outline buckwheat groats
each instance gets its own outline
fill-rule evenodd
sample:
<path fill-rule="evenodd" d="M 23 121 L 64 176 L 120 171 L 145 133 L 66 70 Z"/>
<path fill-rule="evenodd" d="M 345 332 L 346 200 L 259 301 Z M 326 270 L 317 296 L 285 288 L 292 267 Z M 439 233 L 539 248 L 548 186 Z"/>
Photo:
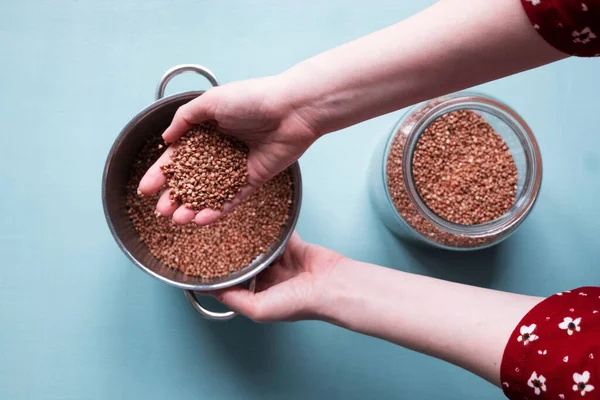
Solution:
<path fill-rule="evenodd" d="M 139 181 L 147 169 L 160 156 L 160 138 L 149 142 L 139 154 L 130 177 L 127 200 L 128 211 L 132 222 L 140 237 L 155 257 L 171 268 L 178 269 L 184 273 L 208 279 L 226 275 L 243 268 L 277 241 L 287 221 L 292 201 L 292 181 L 289 171 L 285 171 L 271 180 L 223 218 L 215 223 L 205 227 L 200 227 L 192 223 L 184 226 L 176 226 L 168 219 L 154 214 L 158 196 L 139 196 L 136 191 Z"/>
<path fill-rule="evenodd" d="M 241 188 L 247 181 L 247 158 L 248 148 L 244 143 L 217 131 L 211 125 L 198 125 L 186 133 L 177 143 L 177 148 L 171 156 L 171 163 L 161 167 L 167 179 L 167 184 L 170 189 L 171 200 L 179 202 L 192 210 L 197 211 L 206 208 L 221 210 L 226 202 L 232 200 Z"/>
<path fill-rule="evenodd" d="M 502 139 L 482 117 L 470 110 L 460 110 L 445 114 L 437 119 L 426 128 L 418 140 L 413 155 L 412 177 L 419 195 L 425 204 L 437 215 L 453 223 L 464 225 L 473 225 L 492 221 L 505 214 L 514 205 L 518 176 L 517 169 L 511 153 Z M 483 237 L 475 238 L 451 234 L 430 223 L 416 208 L 409 196 L 403 180 L 402 157 L 407 136 L 398 132 L 393 139 L 386 162 L 386 174 L 389 193 L 395 207 L 406 223 L 423 236 L 444 246 L 455 248 L 470 248 L 484 246 L 497 240 L 497 237 Z"/>
<path fill-rule="evenodd" d="M 474 225 L 491 221 L 506 213 L 514 205 L 518 176 L 517 169 L 512 156 L 503 140 L 481 116 L 470 110 L 461 110 L 448 113 L 440 117 L 427 127 L 419 139 L 413 157 L 413 176 L 418 191 L 425 204 L 438 215 L 454 223 L 466 225 Z"/>

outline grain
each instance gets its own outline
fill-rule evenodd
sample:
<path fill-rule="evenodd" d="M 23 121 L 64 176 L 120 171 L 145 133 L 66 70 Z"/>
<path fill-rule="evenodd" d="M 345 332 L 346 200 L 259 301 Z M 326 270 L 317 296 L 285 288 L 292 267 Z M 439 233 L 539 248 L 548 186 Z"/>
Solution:
<path fill-rule="evenodd" d="M 241 269 L 249 264 L 279 239 L 289 219 L 289 213 L 292 202 L 293 186 L 290 171 L 284 171 L 268 182 L 227 215 L 215 223 L 205 227 L 200 227 L 194 224 L 182 226 L 174 225 L 169 219 L 155 215 L 155 208 L 158 196 L 137 196 L 136 189 L 141 178 L 150 165 L 160 156 L 161 151 L 158 147 L 159 140 L 153 140 L 148 143 L 139 154 L 134 164 L 128 186 L 127 205 L 130 218 L 135 229 L 152 254 L 170 268 L 178 269 L 186 274 L 200 277 L 206 280 L 227 275 Z"/>
<path fill-rule="evenodd" d="M 413 178 L 418 191 L 427 206 L 438 215 L 454 223 L 466 225 L 480 224 L 494 220 L 506 213 L 514 205 L 518 176 L 516 165 L 506 143 L 481 116 L 470 110 L 459 110 L 441 116 L 428 126 L 418 140 L 413 157 Z"/>
<path fill-rule="evenodd" d="M 412 178 L 421 198 L 430 209 L 443 218 L 455 223 L 469 225 L 490 221 L 506 213 L 514 203 L 518 176 L 514 161 L 503 141 L 481 117 L 471 111 L 464 110 L 455 115 L 446 114 L 432 123 L 425 131 L 417 143 L 413 158 Z M 395 207 L 405 222 L 415 231 L 426 239 L 451 248 L 466 248 L 481 247 L 498 240 L 499 236 L 470 237 L 452 234 L 439 228 L 428 221 L 415 206 L 408 194 L 404 182 L 402 163 L 404 149 L 407 136 L 401 128 L 392 141 L 386 163 L 386 176 L 389 193 Z M 407 121 L 406 126 L 410 125 L 422 115 L 417 114 Z M 470 130 L 470 124 L 476 124 L 476 131 Z M 484 143 L 489 154 L 481 151 Z M 469 165 L 462 168 L 465 162 L 464 158 Z M 473 165 L 468 161 L 473 157 Z M 455 133 L 453 126 L 458 127 Z"/>
<path fill-rule="evenodd" d="M 225 203 L 232 200 L 243 186 L 247 183 L 247 158 L 248 148 L 244 143 L 221 133 L 209 125 L 198 125 L 186 133 L 177 143 L 175 151 L 171 154 L 171 162 L 161 167 L 167 179 L 167 184 L 170 189 L 171 200 L 176 201 L 197 212 L 205 208 L 217 210 L 222 210 Z"/>

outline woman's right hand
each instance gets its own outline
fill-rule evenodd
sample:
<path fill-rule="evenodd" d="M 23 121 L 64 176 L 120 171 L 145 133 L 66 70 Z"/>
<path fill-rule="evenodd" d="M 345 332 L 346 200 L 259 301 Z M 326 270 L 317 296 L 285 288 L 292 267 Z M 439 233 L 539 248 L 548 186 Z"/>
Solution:
<path fill-rule="evenodd" d="M 193 220 L 202 226 L 213 222 L 240 202 L 254 190 L 295 162 L 319 136 L 309 116 L 305 114 L 301 115 L 288 95 L 290 85 L 279 76 L 236 82 L 212 88 L 197 98 L 179 108 L 175 115 L 171 124 L 163 134 L 163 139 L 168 143 L 174 143 L 193 126 L 210 120 L 218 123 L 218 129 L 245 142 L 249 146 L 248 165 L 248 183 L 231 203 L 225 204 L 223 211 L 204 209 L 197 213 L 178 204 L 172 203 L 167 189 L 161 196 L 157 205 L 157 210 L 161 215 L 172 218 L 175 223 L 184 224 Z M 160 166 L 169 163 L 173 148 L 172 144 L 143 177 L 139 185 L 139 191 L 145 195 L 153 195 L 165 186 L 166 180 Z"/>

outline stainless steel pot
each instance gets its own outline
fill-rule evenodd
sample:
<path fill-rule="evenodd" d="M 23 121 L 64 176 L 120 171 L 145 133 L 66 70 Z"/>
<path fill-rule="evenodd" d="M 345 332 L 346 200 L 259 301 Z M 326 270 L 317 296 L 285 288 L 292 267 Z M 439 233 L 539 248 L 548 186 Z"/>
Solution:
<path fill-rule="evenodd" d="M 191 71 L 203 75 L 214 87 L 220 83 L 211 71 L 199 65 L 179 65 L 166 72 L 158 84 L 156 95 L 156 101 L 137 114 L 123 129 L 112 146 L 105 165 L 102 184 L 102 197 L 105 216 L 112 235 L 121 249 L 134 264 L 150 275 L 168 284 L 183 289 L 188 300 L 194 309 L 205 318 L 216 320 L 229 320 L 237 314 L 233 311 L 223 312 L 214 312 L 204 307 L 198 299 L 195 292 L 207 292 L 240 284 L 247 284 L 250 290 L 254 290 L 255 277 L 282 255 L 286 245 L 295 227 L 300 212 L 302 192 L 301 172 L 297 162 L 291 166 L 293 185 L 293 200 L 289 219 L 278 241 L 272 245 L 267 251 L 241 270 L 223 277 L 207 280 L 188 275 L 166 266 L 152 255 L 135 230 L 128 216 L 126 204 L 127 184 L 134 160 L 148 137 L 160 135 L 169 125 L 176 111 L 180 106 L 201 95 L 205 91 L 195 91 L 179 93 L 164 98 L 164 91 L 168 82 L 175 76 L 186 71 Z"/>

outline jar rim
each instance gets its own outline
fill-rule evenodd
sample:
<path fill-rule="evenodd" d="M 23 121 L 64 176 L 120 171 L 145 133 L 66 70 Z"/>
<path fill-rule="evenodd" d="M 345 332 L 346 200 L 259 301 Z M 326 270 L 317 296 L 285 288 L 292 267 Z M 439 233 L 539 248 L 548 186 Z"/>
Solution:
<path fill-rule="evenodd" d="M 428 222 L 442 231 L 454 235 L 472 239 L 476 239 L 499 235 L 502 238 L 488 245 L 496 244 L 517 228 L 530 213 L 537 199 L 541 187 L 542 173 L 542 163 L 540 149 L 531 129 L 521 116 L 514 110 L 503 102 L 484 94 L 469 91 L 455 93 L 423 102 L 411 107 L 395 125 L 386 145 L 383 161 L 383 175 L 387 197 L 398 219 L 405 223 L 391 197 L 387 173 L 388 158 L 392 145 L 398 134 L 404 134 L 406 137 L 403 149 L 402 162 L 403 181 L 408 198 L 421 216 Z M 526 168 L 523 187 L 514 204 L 505 214 L 489 222 L 473 225 L 464 225 L 451 222 L 438 215 L 426 205 L 417 190 L 414 180 L 412 166 L 414 149 L 420 137 L 429 125 L 444 114 L 459 110 L 469 110 L 486 112 L 500 119 L 517 137 L 525 155 Z M 425 235 L 417 232 L 423 238 L 430 241 Z M 404 126 L 407 132 L 400 132 Z M 414 122 L 409 120 L 415 118 Z"/>

